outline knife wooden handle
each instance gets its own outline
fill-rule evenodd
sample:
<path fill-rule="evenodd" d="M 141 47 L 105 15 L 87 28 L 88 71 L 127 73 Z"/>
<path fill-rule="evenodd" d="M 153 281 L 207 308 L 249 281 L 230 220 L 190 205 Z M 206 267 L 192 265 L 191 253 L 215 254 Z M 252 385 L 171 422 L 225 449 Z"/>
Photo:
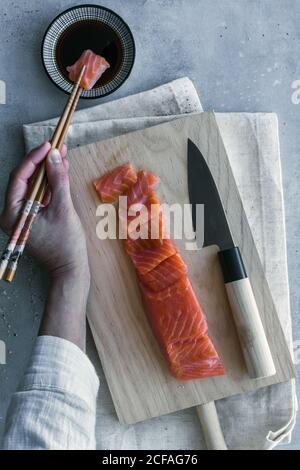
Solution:
<path fill-rule="evenodd" d="M 217 413 L 216 407 L 214 401 L 198 406 L 197 405 L 196 409 L 201 425 L 204 436 L 205 442 L 208 450 L 227 450 L 227 447 L 220 424 Z"/>
<path fill-rule="evenodd" d="M 268 377 L 274 375 L 276 371 L 272 356 L 261 319 L 251 285 L 244 266 L 240 251 L 238 247 L 234 247 L 227 250 L 223 250 L 218 253 L 223 275 L 228 298 L 236 327 L 248 372 L 251 378 L 257 378 Z"/>

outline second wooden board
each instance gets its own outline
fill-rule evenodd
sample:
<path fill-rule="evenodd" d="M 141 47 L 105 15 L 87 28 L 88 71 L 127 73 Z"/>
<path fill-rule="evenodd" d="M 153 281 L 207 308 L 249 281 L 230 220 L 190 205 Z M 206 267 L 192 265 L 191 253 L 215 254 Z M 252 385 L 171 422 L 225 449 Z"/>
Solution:
<path fill-rule="evenodd" d="M 228 396 L 253 390 L 271 384 L 287 380 L 295 375 L 291 359 L 249 227 L 214 115 L 209 112 L 179 119 L 175 121 L 75 149 L 70 152 L 71 170 L 71 186 L 74 203 L 86 231 L 92 275 L 92 281 L 88 311 L 88 317 L 119 419 L 124 423 L 132 423 Z M 187 250 L 184 240 L 176 240 L 183 257 L 188 264 L 189 272 L 195 291 L 206 314 L 210 333 L 225 365 L 226 376 L 186 382 L 179 382 L 171 376 L 147 322 L 134 270 L 122 246 L 122 241 L 114 239 L 98 240 L 96 229 L 99 218 L 95 215 L 99 200 L 91 184 L 92 180 L 120 164 L 130 161 L 137 167 L 154 171 L 161 179 L 159 194 L 162 202 L 188 204 L 187 171 L 187 138 L 192 139 L 206 158 L 219 190 L 235 240 L 240 247 L 270 345 L 277 373 L 268 379 L 250 380 L 242 356 L 216 255 L 218 247 L 209 247 L 197 252 Z"/>

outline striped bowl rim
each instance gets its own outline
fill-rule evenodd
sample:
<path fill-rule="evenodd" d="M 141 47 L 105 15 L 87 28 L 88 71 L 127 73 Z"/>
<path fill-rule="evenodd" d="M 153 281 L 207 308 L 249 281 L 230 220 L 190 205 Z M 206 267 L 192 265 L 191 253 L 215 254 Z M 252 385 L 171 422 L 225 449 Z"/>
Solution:
<path fill-rule="evenodd" d="M 112 80 L 103 86 L 93 88 L 90 90 L 82 90 L 81 98 L 99 98 L 107 95 L 113 92 L 123 84 L 130 74 L 135 60 L 135 43 L 130 29 L 121 17 L 108 8 L 97 5 L 84 4 L 67 9 L 56 17 L 49 25 L 44 35 L 42 43 L 41 52 L 43 65 L 47 74 L 53 83 L 60 89 L 66 93 L 71 93 L 73 86 L 62 74 L 58 67 L 56 59 L 56 49 L 59 39 L 63 32 L 78 21 L 89 20 L 95 20 L 103 23 L 112 28 L 119 38 L 122 45 L 123 53 L 122 61 L 119 70 Z"/>

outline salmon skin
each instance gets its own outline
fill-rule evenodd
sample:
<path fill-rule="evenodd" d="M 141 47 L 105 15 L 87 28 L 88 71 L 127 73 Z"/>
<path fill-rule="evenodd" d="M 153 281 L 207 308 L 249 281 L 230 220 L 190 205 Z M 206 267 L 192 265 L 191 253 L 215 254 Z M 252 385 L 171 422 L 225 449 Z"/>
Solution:
<path fill-rule="evenodd" d="M 69 78 L 72 82 L 76 82 L 82 69 L 83 65 L 86 65 L 86 69 L 81 80 L 80 84 L 83 89 L 89 90 L 93 87 L 103 74 L 111 65 L 101 56 L 96 54 L 91 50 L 87 49 L 81 55 L 77 61 L 72 65 L 67 67 L 67 71 L 69 72 Z"/>
<path fill-rule="evenodd" d="M 103 202 L 110 201 L 114 202 L 119 195 L 127 196 L 127 209 L 132 207 L 141 208 L 142 203 L 146 209 L 141 219 L 141 212 L 134 215 L 125 210 L 120 213 L 120 223 L 128 222 L 130 227 L 127 231 L 127 237 L 124 241 L 124 247 L 136 270 L 147 316 L 153 332 L 168 363 L 170 371 L 174 377 L 180 380 L 198 379 L 221 375 L 225 373 L 223 365 L 208 333 L 208 328 L 205 316 L 197 299 L 187 273 L 187 268 L 174 243 L 166 234 L 164 230 L 164 222 L 159 200 L 155 190 L 159 182 L 159 178 L 151 172 L 141 171 L 136 173 L 133 167 L 127 164 L 119 167 L 93 182 Z M 156 236 L 152 238 L 153 234 L 149 227 L 154 223 L 157 229 Z M 154 212 L 151 211 L 152 206 L 156 206 Z"/>

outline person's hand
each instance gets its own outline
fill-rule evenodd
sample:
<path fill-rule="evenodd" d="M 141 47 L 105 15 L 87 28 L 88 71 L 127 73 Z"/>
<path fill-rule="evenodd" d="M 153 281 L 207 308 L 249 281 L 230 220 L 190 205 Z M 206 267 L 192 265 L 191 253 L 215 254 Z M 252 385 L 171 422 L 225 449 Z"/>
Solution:
<path fill-rule="evenodd" d="M 69 164 L 65 158 L 67 150 L 63 147 L 61 154 L 57 151 L 50 151 L 51 145 L 47 142 L 29 153 L 20 165 L 11 174 L 7 190 L 4 208 L 0 218 L 0 225 L 4 231 L 10 234 L 15 225 L 19 212 L 23 205 L 28 189 L 39 163 L 46 157 L 46 170 L 48 182 L 48 187 L 43 201 L 43 205 L 33 224 L 27 245 L 30 250 L 48 269 L 52 278 L 52 282 L 45 308 L 44 314 L 39 333 L 41 335 L 57 336 L 69 340 L 85 350 L 86 312 L 86 306 L 89 289 L 90 277 L 85 236 L 81 223 L 73 205 L 70 193 L 68 173 Z"/>
<path fill-rule="evenodd" d="M 61 153 L 57 150 L 50 151 L 50 142 L 46 142 L 39 147 L 31 151 L 25 158 L 18 168 L 12 171 L 7 190 L 4 208 L 0 218 L 0 225 L 5 232 L 10 233 L 14 227 L 28 190 L 29 185 L 39 163 L 46 157 L 46 170 L 48 182 L 48 189 L 43 201 L 43 206 L 38 214 L 32 227 L 27 245 L 32 254 L 38 258 L 48 269 L 52 277 L 68 276 L 72 272 L 89 276 L 85 236 L 81 223 L 73 205 L 70 193 L 68 173 L 69 163 L 65 158 L 67 150 L 63 145 Z"/>

